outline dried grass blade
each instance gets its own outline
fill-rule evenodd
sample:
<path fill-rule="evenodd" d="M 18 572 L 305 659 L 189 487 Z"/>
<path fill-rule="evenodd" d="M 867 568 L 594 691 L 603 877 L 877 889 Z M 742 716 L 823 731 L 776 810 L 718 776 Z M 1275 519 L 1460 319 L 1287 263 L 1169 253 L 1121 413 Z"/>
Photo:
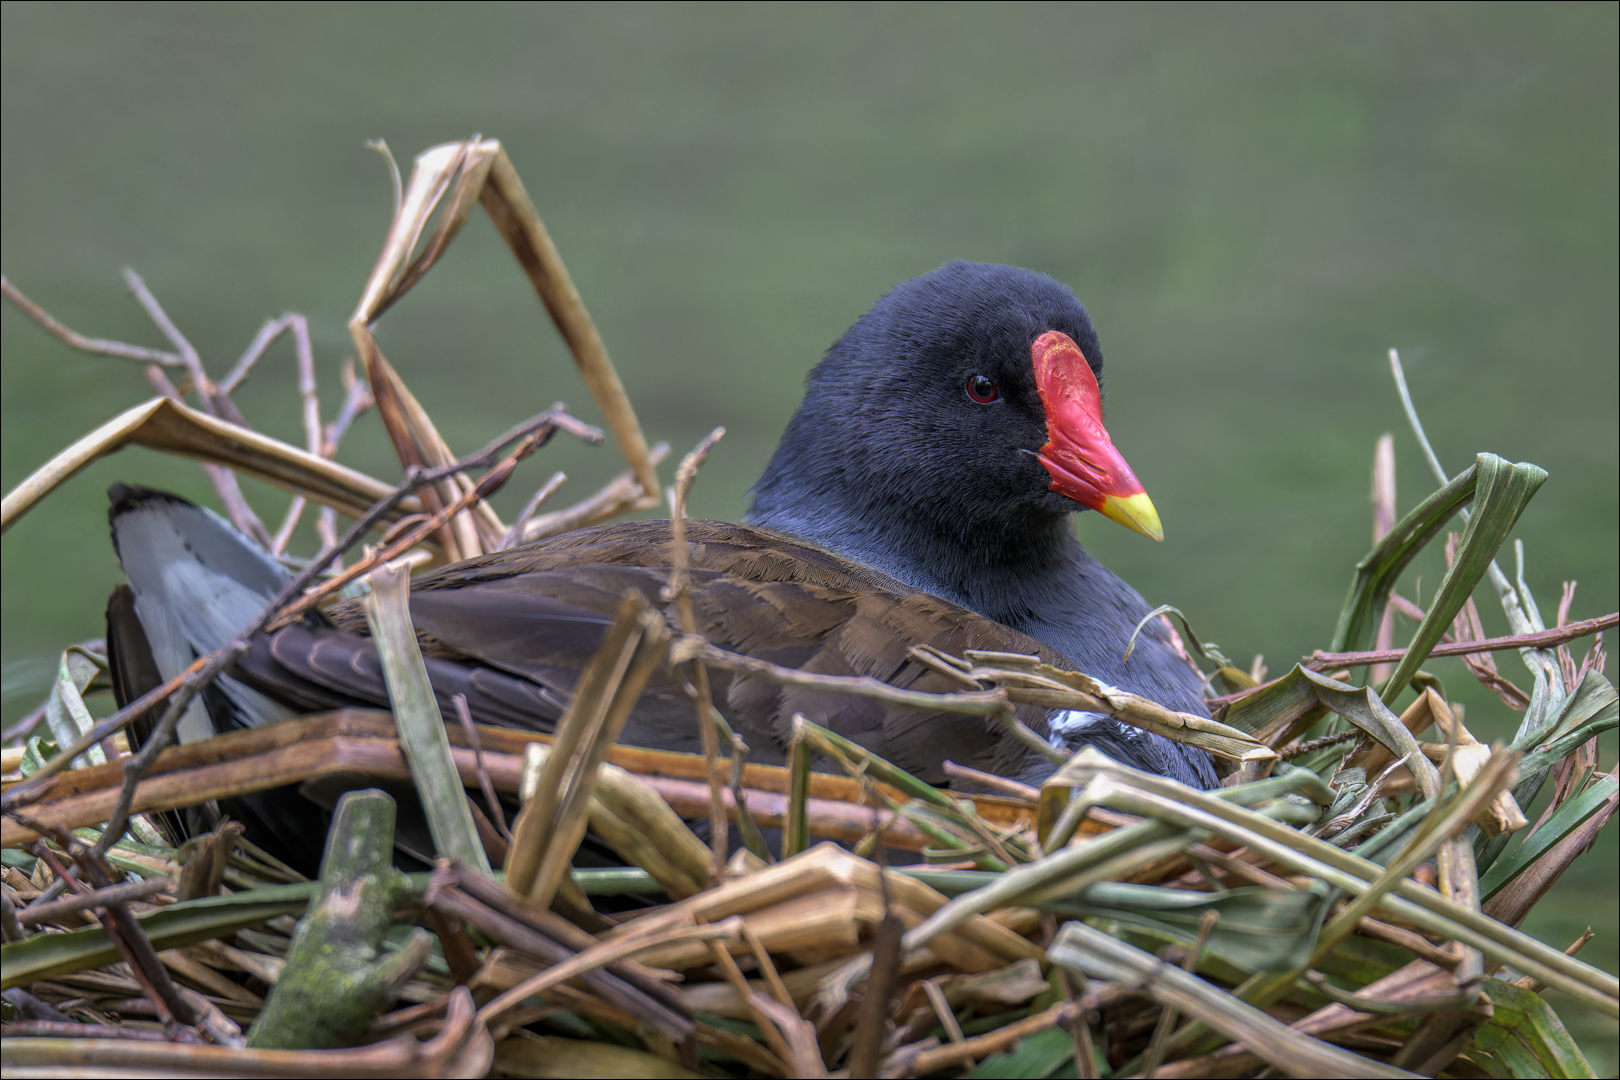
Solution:
<path fill-rule="evenodd" d="M 409 572 L 385 564 L 370 574 L 372 588 L 366 603 L 366 614 L 383 669 L 402 748 L 422 802 L 436 850 L 446 858 L 458 860 L 488 875 L 492 872 L 484 849 L 479 841 L 460 777 L 453 760 L 445 727 L 421 653 L 409 609 Z"/>
<path fill-rule="evenodd" d="M 298 448 L 200 412 L 178 402 L 159 397 L 132 408 L 69 446 L 9 492 L 0 511 L 0 532 L 8 529 L 41 499 L 92 462 L 127 445 L 137 445 L 194 458 L 248 474 L 356 518 L 392 492 L 392 486 Z M 391 521 L 423 510 L 419 499 L 407 496 L 387 518 Z"/>
<path fill-rule="evenodd" d="M 554 751 L 546 759 L 533 797 L 526 803 L 513 828 L 514 838 L 508 865 L 508 888 L 540 907 L 548 906 L 585 831 L 592 793 L 597 787 L 599 766 L 624 725 L 652 670 L 663 661 L 669 645 L 663 617 L 649 608 L 640 593 L 627 593 L 614 623 L 584 676 L 559 727 Z"/>
<path fill-rule="evenodd" d="M 482 199 L 501 236 L 506 240 L 571 351 L 641 489 L 640 506 L 657 505 L 659 487 L 653 463 L 637 417 L 598 332 L 564 264 L 507 155 L 496 142 Z"/>

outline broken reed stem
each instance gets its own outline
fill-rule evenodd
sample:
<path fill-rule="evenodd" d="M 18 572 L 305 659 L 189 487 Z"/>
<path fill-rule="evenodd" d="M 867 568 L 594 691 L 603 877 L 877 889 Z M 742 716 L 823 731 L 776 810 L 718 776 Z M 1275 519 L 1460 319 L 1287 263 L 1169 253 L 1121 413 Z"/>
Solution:
<path fill-rule="evenodd" d="M 671 514 L 671 573 L 666 599 L 675 605 L 682 634 L 696 636 L 696 620 L 689 593 L 688 551 L 685 536 L 686 505 L 692 483 L 712 448 L 725 434 L 725 427 L 716 427 L 683 459 L 668 495 Z M 710 881 L 720 881 L 729 848 L 728 831 L 729 820 L 725 810 L 718 760 L 718 737 L 710 717 L 713 708 L 711 687 L 706 668 L 700 658 L 686 661 L 686 685 L 693 702 L 705 758 L 710 797 L 711 851 Z M 739 815 L 746 813 L 745 806 L 738 804 Z"/>

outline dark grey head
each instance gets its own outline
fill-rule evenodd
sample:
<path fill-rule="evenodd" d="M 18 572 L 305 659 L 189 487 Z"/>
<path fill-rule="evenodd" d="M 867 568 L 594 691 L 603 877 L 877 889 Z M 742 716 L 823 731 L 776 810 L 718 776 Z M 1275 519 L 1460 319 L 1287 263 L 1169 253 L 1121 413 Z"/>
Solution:
<path fill-rule="evenodd" d="M 1074 484 L 1064 485 L 1042 452 L 1054 438 L 1033 351 L 1055 331 L 1077 347 L 1094 378 L 1102 373 L 1102 353 L 1086 310 L 1066 286 L 1044 275 L 1018 268 L 958 261 L 893 288 L 836 342 L 808 377 L 806 396 L 754 491 L 749 521 L 793 532 L 891 569 L 913 551 L 942 543 L 998 562 L 998 551 L 1028 543 L 1032 536 L 1066 526 L 1065 516 L 1083 507 Z"/>

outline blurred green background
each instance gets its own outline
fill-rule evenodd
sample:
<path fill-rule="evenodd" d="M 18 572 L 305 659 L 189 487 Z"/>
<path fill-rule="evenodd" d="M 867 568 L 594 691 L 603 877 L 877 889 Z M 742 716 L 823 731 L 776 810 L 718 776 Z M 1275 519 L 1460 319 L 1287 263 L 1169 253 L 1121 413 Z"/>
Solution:
<path fill-rule="evenodd" d="M 83 333 L 162 345 L 119 281 L 122 266 L 137 268 L 219 376 L 266 318 L 292 309 L 310 316 L 327 415 L 350 344 L 344 326 L 388 224 L 391 195 L 384 163 L 362 143 L 382 136 L 401 158 L 474 131 L 503 140 L 596 318 L 649 434 L 683 451 L 716 423 L 729 430 L 693 494 L 696 515 L 736 517 L 821 351 L 884 289 L 956 257 L 1031 266 L 1070 284 L 1091 309 L 1107 354 L 1111 431 L 1151 493 L 1167 528 L 1162 547 L 1088 515 L 1080 530 L 1091 549 L 1154 602 L 1173 602 L 1234 655 L 1265 654 L 1274 673 L 1328 640 L 1353 564 L 1369 545 L 1368 474 L 1376 436 L 1396 432 L 1403 511 L 1433 487 L 1399 411 L 1384 353 L 1400 348 L 1432 441 L 1453 473 L 1482 449 L 1545 466 L 1552 476 L 1521 522 L 1529 582 L 1550 619 L 1562 579 L 1579 579 L 1575 618 L 1617 606 L 1617 8 L 1612 4 L 1328 6 L 470 6 L 10 5 L 0 9 L 0 239 L 10 280 Z M 597 412 L 521 274 L 480 215 L 433 274 L 381 323 L 383 348 L 460 451 L 560 398 L 591 419 Z M 122 477 L 212 499 L 196 465 L 134 450 L 93 467 L 16 526 L 1 545 L 5 721 L 39 701 L 63 644 L 99 635 L 103 600 L 118 575 L 104 528 L 105 485 Z M 149 394 L 137 366 L 70 352 L 9 307 L 0 316 L 4 379 L 0 479 L 8 489 L 67 443 Z M 1598 918 L 1590 959 L 1616 969 L 1615 834 L 1612 826 L 1530 927 L 1561 946 Z M 237 401 L 263 430 L 302 443 L 288 344 L 268 358 Z M 557 443 L 499 501 L 507 514 L 555 467 L 572 477 L 563 497 L 579 498 L 620 466 L 615 453 Z M 1433 665 L 1482 737 L 1509 734 L 1517 719 L 1450 660 Z M 347 440 L 341 459 L 386 479 L 399 473 L 373 417 Z M 1615 1025 L 1568 1012 L 1603 1073 L 1615 1071 Z M 1443 568 L 1434 553 L 1402 585 L 1409 597 L 1431 596 Z M 247 484 L 263 515 L 279 518 L 281 495 Z M 1479 595 L 1487 630 L 1508 632 L 1493 595 Z"/>

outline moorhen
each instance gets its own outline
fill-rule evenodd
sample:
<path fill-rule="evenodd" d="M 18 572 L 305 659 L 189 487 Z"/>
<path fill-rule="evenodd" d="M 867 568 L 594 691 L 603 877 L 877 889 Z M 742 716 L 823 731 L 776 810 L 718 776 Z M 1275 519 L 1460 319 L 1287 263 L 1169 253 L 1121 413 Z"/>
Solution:
<path fill-rule="evenodd" d="M 1148 621 L 1128 662 L 1122 659 L 1128 637 L 1149 610 L 1139 594 L 1092 559 L 1073 534 L 1073 512 L 1087 507 L 1155 540 L 1162 537 L 1156 511 L 1101 423 L 1101 355 L 1087 312 L 1065 285 L 1029 270 L 956 261 L 889 291 L 836 342 L 808 377 L 807 394 L 758 484 L 743 524 L 689 521 L 687 531 L 698 631 L 722 647 L 816 672 L 873 676 L 895 685 L 944 693 L 958 686 L 907 656 L 912 644 L 929 643 L 957 656 L 971 648 L 1033 653 L 1184 712 L 1204 713 L 1201 678 L 1175 651 L 1159 620 Z M 411 606 L 441 705 L 464 693 L 478 721 L 549 731 L 628 587 L 657 604 L 672 561 L 668 522 L 644 521 L 594 527 L 445 566 L 413 580 Z M 116 484 L 110 513 L 115 546 L 129 582 L 109 604 L 109 640 L 119 698 L 124 701 L 230 637 L 285 581 L 285 570 L 222 519 L 175 496 Z M 989 720 L 918 713 L 714 671 L 716 703 L 762 762 L 779 762 L 795 711 L 848 736 L 932 783 L 945 783 L 944 761 L 1033 780 L 1051 768 Z M 183 741 L 316 709 L 388 703 L 361 605 L 352 599 L 267 636 L 180 724 Z M 1218 781 L 1206 754 L 1102 716 L 1019 707 L 1025 722 L 1063 747 L 1095 746 L 1119 760 L 1206 789 Z M 625 742 L 692 752 L 701 745 L 691 704 L 668 673 L 653 678 L 622 737 Z"/>

